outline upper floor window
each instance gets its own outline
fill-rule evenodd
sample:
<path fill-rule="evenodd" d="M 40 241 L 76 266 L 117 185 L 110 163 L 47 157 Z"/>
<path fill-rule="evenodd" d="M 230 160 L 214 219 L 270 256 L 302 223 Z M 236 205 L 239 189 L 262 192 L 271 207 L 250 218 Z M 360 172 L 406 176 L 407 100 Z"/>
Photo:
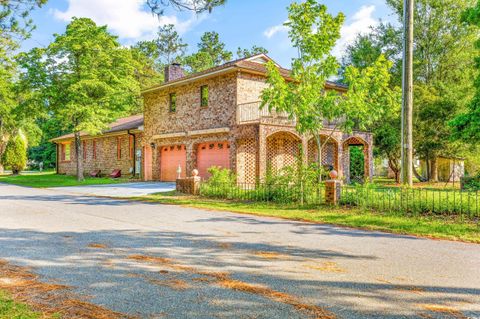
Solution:
<path fill-rule="evenodd" d="M 208 101 L 209 93 L 208 86 L 206 85 L 200 87 L 200 93 L 201 101 L 200 105 L 203 107 L 209 106 L 208 105 Z"/>
<path fill-rule="evenodd" d="M 172 112 L 176 112 L 176 93 L 170 93 L 169 98 L 169 111 Z"/>

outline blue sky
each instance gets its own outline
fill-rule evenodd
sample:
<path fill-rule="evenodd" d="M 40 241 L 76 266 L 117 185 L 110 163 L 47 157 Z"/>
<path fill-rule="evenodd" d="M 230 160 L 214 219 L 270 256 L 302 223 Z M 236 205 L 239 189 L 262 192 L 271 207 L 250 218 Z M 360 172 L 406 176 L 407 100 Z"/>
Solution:
<path fill-rule="evenodd" d="M 269 50 L 269 55 L 283 66 L 289 67 L 291 59 L 295 54 L 288 39 L 286 31 L 282 26 L 287 17 L 286 8 L 293 0 L 229 0 L 226 5 L 215 9 L 211 14 L 194 15 L 188 12 L 179 12 L 168 7 L 164 16 L 159 19 L 151 15 L 143 4 L 142 0 L 50 0 L 44 7 L 35 11 L 32 15 L 37 27 L 31 38 L 22 45 L 24 50 L 38 46 L 46 46 L 53 38 L 53 33 L 62 33 L 72 16 L 92 18 L 97 24 L 108 25 L 111 32 L 119 36 L 121 43 L 127 45 L 134 43 L 139 40 L 151 39 L 160 24 L 174 23 L 189 47 L 190 52 L 194 51 L 201 35 L 205 32 L 214 30 L 218 32 L 222 41 L 226 43 L 228 49 L 235 53 L 238 46 L 248 48 L 255 44 L 263 46 Z M 369 26 L 377 24 L 379 20 L 388 21 L 395 20 L 382 0 L 322 0 L 331 13 L 343 12 L 346 16 L 346 21 L 342 29 L 342 37 L 334 51 L 335 55 L 340 57 L 344 47 L 354 39 L 356 34 L 368 31 Z"/>

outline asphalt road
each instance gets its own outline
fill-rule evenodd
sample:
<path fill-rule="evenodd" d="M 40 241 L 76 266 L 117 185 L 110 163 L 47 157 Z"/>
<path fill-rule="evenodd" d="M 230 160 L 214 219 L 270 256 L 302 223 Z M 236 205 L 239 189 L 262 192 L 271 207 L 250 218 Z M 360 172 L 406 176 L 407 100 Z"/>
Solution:
<path fill-rule="evenodd" d="M 25 188 L 0 184 L 0 257 L 15 264 L 32 266 L 42 279 L 72 286 L 78 294 L 92 297 L 91 301 L 114 310 L 146 318 L 313 318 L 312 312 L 334 315 L 339 318 L 480 318 L 480 245 L 424 239 L 322 225 L 179 207 L 77 195 L 62 191 Z"/>

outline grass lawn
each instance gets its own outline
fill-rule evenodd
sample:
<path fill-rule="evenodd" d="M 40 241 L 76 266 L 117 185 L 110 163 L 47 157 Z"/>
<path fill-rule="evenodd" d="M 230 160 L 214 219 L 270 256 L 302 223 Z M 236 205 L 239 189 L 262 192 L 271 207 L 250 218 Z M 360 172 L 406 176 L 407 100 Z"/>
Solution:
<path fill-rule="evenodd" d="M 392 213 L 385 214 L 354 208 L 315 206 L 301 208 L 297 205 L 283 205 L 268 203 L 259 203 L 218 200 L 192 196 L 180 195 L 174 192 L 149 195 L 139 199 L 167 204 L 181 205 L 211 210 L 219 210 L 263 216 L 268 216 L 296 220 L 338 225 L 356 228 L 419 236 L 439 239 L 458 240 L 468 242 L 480 243 L 480 226 L 472 222 L 452 219 L 450 216 L 448 220 L 441 217 L 425 216 L 404 216 Z"/>
<path fill-rule="evenodd" d="M 111 184 L 125 182 L 129 182 L 128 178 L 113 179 L 106 177 L 96 178 L 86 177 L 83 182 L 78 182 L 75 176 L 59 175 L 55 174 L 55 172 L 42 172 L 40 173 L 28 173 L 15 176 L 13 175 L 0 175 L 0 182 L 24 186 L 40 188 L 53 187 L 78 186 L 85 185 Z"/>
<path fill-rule="evenodd" d="M 46 319 L 61 318 L 57 316 L 50 317 L 40 313 L 33 311 L 28 305 L 14 301 L 8 294 L 0 290 L 0 319 Z"/>

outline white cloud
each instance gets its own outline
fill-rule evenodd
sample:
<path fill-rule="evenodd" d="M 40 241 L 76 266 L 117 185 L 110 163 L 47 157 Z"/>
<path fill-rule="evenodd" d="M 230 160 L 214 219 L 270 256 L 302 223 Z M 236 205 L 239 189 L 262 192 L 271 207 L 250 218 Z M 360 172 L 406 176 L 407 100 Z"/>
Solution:
<path fill-rule="evenodd" d="M 268 28 L 265 30 L 263 34 L 268 38 L 272 38 L 275 34 L 280 33 L 286 32 L 289 29 L 283 24 L 279 24 L 281 25 L 276 25 Z"/>
<path fill-rule="evenodd" d="M 362 6 L 353 16 L 346 24 L 344 24 L 341 30 L 341 37 L 337 43 L 333 51 L 333 54 L 340 58 L 349 44 L 353 43 L 357 35 L 367 33 L 370 29 L 371 26 L 376 26 L 379 24 L 379 20 L 378 20 L 373 17 L 373 13 L 375 10 L 375 5 L 371 5 L 367 6 Z"/>
<path fill-rule="evenodd" d="M 160 25 L 170 24 L 174 24 L 177 30 L 180 34 L 184 33 L 190 29 L 193 25 L 201 21 L 202 17 L 194 17 L 185 21 L 181 21 L 174 15 L 169 16 L 167 15 L 159 17 L 153 15 L 144 9 L 145 0 L 68 0 L 68 6 L 65 12 L 57 9 L 53 10 L 54 17 L 60 20 L 68 22 L 73 17 L 86 17 L 90 18 L 100 25 L 107 25 L 109 29 L 122 38 L 133 39 L 147 38 L 152 37 Z"/>

